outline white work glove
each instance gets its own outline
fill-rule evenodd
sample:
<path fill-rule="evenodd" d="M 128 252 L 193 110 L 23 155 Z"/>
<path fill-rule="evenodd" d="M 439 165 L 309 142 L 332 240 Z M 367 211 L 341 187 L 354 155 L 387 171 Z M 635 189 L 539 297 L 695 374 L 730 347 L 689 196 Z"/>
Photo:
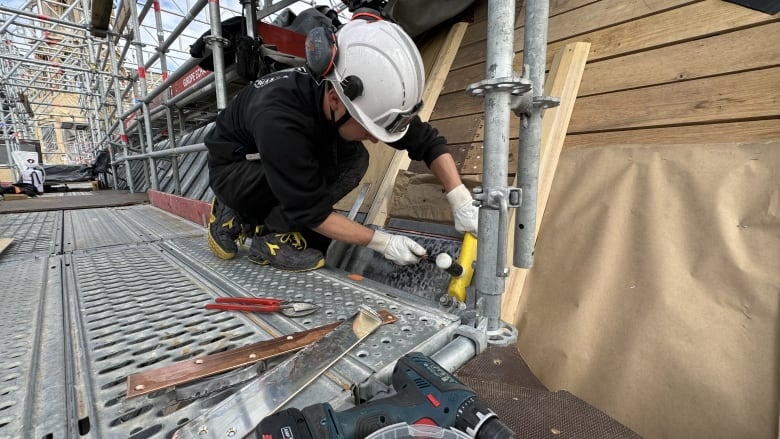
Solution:
<path fill-rule="evenodd" d="M 470 232 L 476 236 L 477 233 L 479 208 L 473 205 L 473 199 L 469 191 L 463 183 L 446 194 L 447 199 L 452 208 L 454 219 L 454 225 L 456 230 L 460 232 Z"/>
<path fill-rule="evenodd" d="M 382 254 L 385 258 L 399 265 L 406 265 L 418 263 L 421 256 L 426 255 L 426 250 L 412 239 L 398 235 L 393 235 L 380 231 L 374 231 L 373 238 L 366 247 Z"/>

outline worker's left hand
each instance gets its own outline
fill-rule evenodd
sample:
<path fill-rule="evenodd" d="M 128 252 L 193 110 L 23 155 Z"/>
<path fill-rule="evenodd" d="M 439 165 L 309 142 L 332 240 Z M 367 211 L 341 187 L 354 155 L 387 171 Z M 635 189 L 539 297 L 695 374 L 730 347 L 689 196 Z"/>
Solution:
<path fill-rule="evenodd" d="M 446 194 L 447 199 L 452 208 L 454 219 L 454 225 L 457 231 L 462 232 L 469 232 L 477 235 L 478 219 L 479 208 L 473 205 L 473 199 L 469 191 L 463 183 Z"/>

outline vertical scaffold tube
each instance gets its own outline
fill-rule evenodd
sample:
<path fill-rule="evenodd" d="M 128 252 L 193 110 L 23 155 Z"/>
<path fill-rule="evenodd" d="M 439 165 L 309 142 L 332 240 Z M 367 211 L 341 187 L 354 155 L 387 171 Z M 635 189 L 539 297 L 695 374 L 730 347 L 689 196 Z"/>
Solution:
<path fill-rule="evenodd" d="M 227 106 L 227 98 L 225 80 L 224 57 L 224 52 L 223 48 L 225 41 L 221 34 L 221 19 L 219 0 L 208 0 L 211 34 L 209 41 L 212 50 L 215 81 L 215 86 L 217 102 L 217 110 L 221 111 Z"/>
<path fill-rule="evenodd" d="M 158 43 L 159 56 L 162 79 L 163 82 L 167 81 L 168 77 L 167 57 L 164 50 L 162 49 L 165 43 L 162 20 L 160 3 L 158 0 L 154 0 L 153 6 L 155 15 L 155 19 Z M 166 87 L 165 91 L 162 92 L 162 101 L 165 108 L 166 123 L 168 134 L 168 146 L 171 150 L 176 147 L 176 136 L 173 126 L 172 113 L 168 102 L 170 98 L 170 87 Z M 171 163 L 171 168 L 173 173 L 174 189 L 175 194 L 182 195 L 181 187 L 178 156 L 174 155 L 170 157 Z"/>
<path fill-rule="evenodd" d="M 483 315 L 487 320 L 487 331 L 494 331 L 500 329 L 501 296 L 505 287 L 505 277 L 497 276 L 495 267 L 498 262 L 499 234 L 508 232 L 500 230 L 499 221 L 500 209 L 491 200 L 506 194 L 507 186 L 511 90 L 498 87 L 485 91 L 483 171 L 483 201 L 479 216 L 477 264 L 474 281 Z M 515 2 L 503 0 L 490 0 L 488 6 L 488 26 L 486 64 L 486 84 L 500 79 L 513 77 L 513 54 Z"/>
<path fill-rule="evenodd" d="M 541 137 L 543 108 L 535 99 L 544 96 L 544 78 L 545 72 L 549 6 L 549 0 L 534 0 L 526 3 L 523 61 L 528 70 L 527 75 L 531 82 L 534 101 L 529 114 L 522 116 L 525 123 L 521 124 L 517 174 L 518 185 L 522 190 L 523 202 L 516 212 L 515 223 L 515 241 L 513 259 L 513 265 L 523 268 L 531 268 L 533 264 L 535 242 Z"/>
<path fill-rule="evenodd" d="M 122 116 L 124 112 L 123 107 L 123 102 L 120 83 L 117 79 L 113 82 L 116 107 L 116 113 L 119 124 L 120 139 L 124 157 L 129 156 L 128 137 L 125 130 L 125 120 Z M 112 39 L 108 37 L 108 49 L 112 67 L 112 74 L 117 78 L 119 74 L 118 62 L 115 52 L 115 47 Z M 135 190 L 129 161 L 125 161 L 125 176 L 130 194 L 135 192 Z"/>
<path fill-rule="evenodd" d="M 141 29 L 136 6 L 134 5 L 130 7 L 133 30 L 133 42 L 136 46 L 136 52 L 139 86 L 140 84 L 140 97 L 142 104 L 142 112 L 146 137 L 146 149 L 148 153 L 152 153 L 154 146 L 154 141 L 152 131 L 152 127 L 151 114 L 149 104 L 144 101 L 148 90 L 146 78 L 146 70 L 144 63 L 143 45 L 140 35 Z M 156 161 L 153 157 L 149 157 L 149 176 L 151 189 L 155 190 L 159 190 Z M 139 136 L 143 135 L 140 131 L 140 125 L 138 125 L 139 131 Z"/>

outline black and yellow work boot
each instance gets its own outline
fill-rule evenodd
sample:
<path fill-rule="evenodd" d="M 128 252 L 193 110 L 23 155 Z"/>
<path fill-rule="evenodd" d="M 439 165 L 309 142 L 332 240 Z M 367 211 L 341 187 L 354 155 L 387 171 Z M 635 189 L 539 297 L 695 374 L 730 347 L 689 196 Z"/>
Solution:
<path fill-rule="evenodd" d="M 237 239 L 243 243 L 244 235 L 241 222 L 236 212 L 223 204 L 215 196 L 212 205 L 208 228 L 208 241 L 209 247 L 217 257 L 228 260 L 234 258 L 238 249 L 236 242 Z"/>
<path fill-rule="evenodd" d="M 298 232 L 288 232 L 286 233 L 271 233 L 261 236 L 255 236 L 250 247 L 248 257 L 251 262 L 261 265 L 270 265 L 280 270 L 300 272 L 313 270 L 324 266 L 325 260 L 321 251 L 308 247 L 305 238 Z"/>

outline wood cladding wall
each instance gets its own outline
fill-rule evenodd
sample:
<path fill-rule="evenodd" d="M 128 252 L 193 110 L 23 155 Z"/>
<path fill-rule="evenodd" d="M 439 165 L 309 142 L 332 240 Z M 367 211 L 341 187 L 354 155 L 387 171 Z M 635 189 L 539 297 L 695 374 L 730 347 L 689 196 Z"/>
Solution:
<path fill-rule="evenodd" d="M 617 144 L 688 144 L 746 142 L 780 139 L 780 53 L 775 42 L 780 41 L 780 14 L 771 15 L 721 0 L 657 0 L 650 2 L 635 0 L 551 0 L 547 52 L 548 67 L 556 52 L 570 42 L 582 41 L 591 43 L 590 53 L 572 115 L 564 148 L 576 148 Z M 464 90 L 470 84 L 485 78 L 485 58 L 488 0 L 479 0 L 474 7 L 474 20 L 468 28 L 430 120 L 448 140 L 462 175 L 481 174 L 483 99 L 469 96 Z M 515 36 L 515 72 L 521 72 L 524 19 L 523 3 L 518 2 Z M 509 175 L 514 173 L 520 119 L 512 117 L 509 153 Z M 425 173 L 425 169 L 414 163 L 410 171 Z"/>

